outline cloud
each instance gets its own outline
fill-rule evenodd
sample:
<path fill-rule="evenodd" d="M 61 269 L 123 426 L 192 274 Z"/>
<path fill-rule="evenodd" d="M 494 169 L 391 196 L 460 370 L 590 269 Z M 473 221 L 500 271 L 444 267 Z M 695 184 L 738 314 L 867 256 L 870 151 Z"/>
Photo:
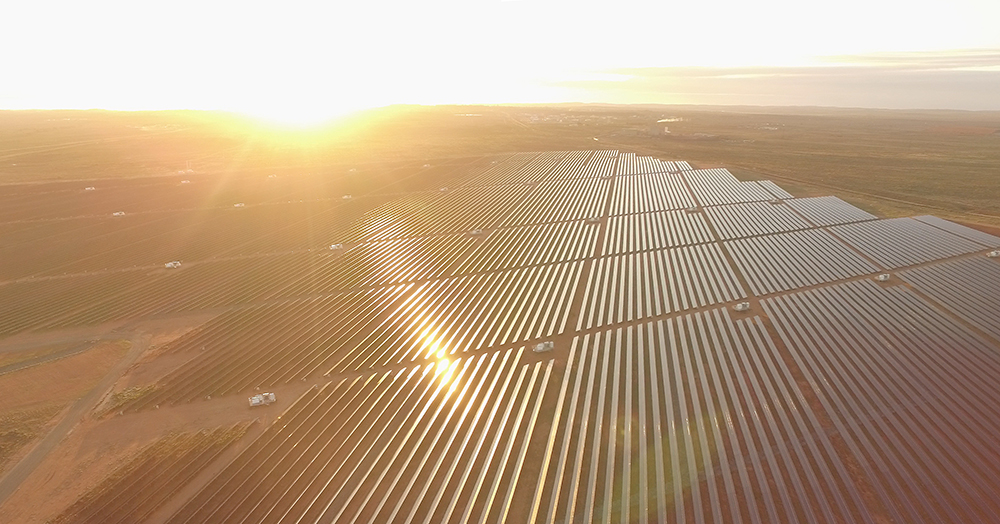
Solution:
<path fill-rule="evenodd" d="M 938 51 L 930 52 L 884 53 L 830 56 L 821 58 L 822 62 L 832 64 L 928 71 L 933 70 L 991 70 L 1000 69 L 1000 49 L 974 49 L 970 50 Z"/>
<path fill-rule="evenodd" d="M 598 79 L 561 81 L 554 84 L 573 91 L 581 101 L 616 103 L 672 103 L 738 105 L 791 105 L 911 109 L 1000 110 L 1000 49 L 942 53 L 906 53 L 831 57 L 819 65 L 795 67 L 740 67 L 720 68 L 698 67 L 660 67 L 617 69 L 601 72 L 616 75 L 614 83 Z"/>

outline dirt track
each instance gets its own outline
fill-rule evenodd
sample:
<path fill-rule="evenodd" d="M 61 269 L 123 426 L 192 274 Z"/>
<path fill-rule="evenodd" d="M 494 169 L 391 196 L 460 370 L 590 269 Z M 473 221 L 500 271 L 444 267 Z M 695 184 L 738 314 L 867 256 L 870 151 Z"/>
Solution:
<path fill-rule="evenodd" d="M 59 443 L 69 434 L 80 420 L 99 403 L 106 393 L 129 367 L 133 365 L 149 345 L 149 335 L 135 335 L 130 340 L 132 346 L 124 358 L 87 394 L 76 402 L 65 414 L 60 422 L 25 456 L 0 480 L 0 505 L 16 491 L 21 484 Z"/>

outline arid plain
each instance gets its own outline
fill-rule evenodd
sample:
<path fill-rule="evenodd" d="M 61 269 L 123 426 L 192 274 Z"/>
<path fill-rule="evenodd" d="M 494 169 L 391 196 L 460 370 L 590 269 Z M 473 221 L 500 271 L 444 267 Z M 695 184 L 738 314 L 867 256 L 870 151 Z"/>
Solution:
<path fill-rule="evenodd" d="M 228 333 L 233 337 L 279 310 L 289 339 L 317 329 L 304 302 L 341 301 L 328 306 L 352 322 L 371 322 L 400 299 L 394 287 L 354 302 L 337 294 L 369 287 L 372 274 L 346 252 L 371 236 L 358 222 L 378 209 L 431 214 L 424 204 L 515 152 L 612 149 L 671 160 L 686 160 L 696 168 L 726 167 L 742 180 L 772 179 L 796 197 L 834 195 L 879 217 L 933 214 L 995 235 L 1000 229 L 1000 113 L 569 105 L 554 107 L 400 107 L 369 112 L 323 130 L 278 128 L 226 114 L 186 112 L 122 113 L 96 111 L 0 112 L 0 399 L 0 522 L 83 522 L 91 518 L 165 522 L 316 383 L 364 375 L 350 366 L 284 370 L 261 349 L 253 363 L 239 360 L 241 347 L 261 346 L 251 339 L 229 345 L 196 337 L 199 330 L 235 312 L 260 308 L 261 316 L 244 315 Z M 278 395 L 277 404 L 254 410 L 245 405 L 262 380 Z M 149 466 L 173 463 L 169 477 L 156 481 L 142 475 Z M 415 253 L 437 253 L 448 248 L 427 244 Z M 204 353 L 214 343 L 220 350 L 218 360 Z M 366 342 L 343 334 L 343 346 Z M 200 361 L 200 373 L 177 373 Z M 322 278 L 332 267 L 343 268 L 334 279 Z M 435 259 L 418 268 L 432 275 Z M 295 298 L 297 306 L 269 308 Z M 134 495 L 146 492 L 136 510 Z"/>

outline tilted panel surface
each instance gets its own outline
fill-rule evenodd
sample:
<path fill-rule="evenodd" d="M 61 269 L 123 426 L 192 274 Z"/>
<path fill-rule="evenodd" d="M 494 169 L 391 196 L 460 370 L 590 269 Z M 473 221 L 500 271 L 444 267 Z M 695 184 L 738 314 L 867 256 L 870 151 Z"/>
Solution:
<path fill-rule="evenodd" d="M 582 269 L 583 261 L 565 263 L 436 280 L 420 285 L 404 303 L 390 311 L 387 317 L 333 367 L 332 371 L 361 370 L 519 342 L 563 333 Z"/>
<path fill-rule="evenodd" d="M 74 312 L 84 311 L 98 304 L 108 301 L 113 301 L 133 288 L 145 285 L 152 280 L 143 270 L 133 272 L 89 275 L 63 279 L 10 282 L 0 285 L 0 336 L 4 336 L 51 323 Z"/>
<path fill-rule="evenodd" d="M 480 174 L 471 176 L 465 184 L 465 186 L 476 185 L 488 185 L 509 184 L 519 182 L 518 173 L 535 158 L 539 156 L 539 152 L 524 152 L 522 153 L 516 153 L 505 159 L 497 160 L 488 168 Z"/>
<path fill-rule="evenodd" d="M 694 206 L 694 201 L 679 175 L 663 174 L 643 175 L 617 178 L 612 192 L 610 214 L 617 215 L 687 208 Z"/>
<path fill-rule="evenodd" d="M 915 523 L 956 523 L 993 521 L 1000 510 L 1000 460 L 996 453 L 1000 442 L 1000 351 L 902 286 L 882 287 L 867 279 L 764 300 L 762 304 L 792 356 L 821 403 L 891 521 Z"/>
<path fill-rule="evenodd" d="M 767 202 L 744 203 L 704 208 L 704 212 L 708 215 L 721 239 L 733 239 L 810 228 L 810 224 L 801 218 L 790 208 L 782 204 L 774 204 Z"/>
<path fill-rule="evenodd" d="M 916 289 L 943 305 L 961 318 L 993 336 L 996 340 L 1000 340 L 1000 263 L 985 257 L 952 261 L 899 272 L 900 278 L 914 285 Z"/>
<path fill-rule="evenodd" d="M 228 447 L 243 436 L 252 422 L 242 422 L 231 426 L 210 430 L 204 429 L 195 433 L 173 433 L 161 438 L 137 452 L 126 463 L 122 464 L 57 517 L 49 522 L 58 522 L 62 524 L 124 524 L 150 521 L 160 507 L 170 502 L 171 498 L 188 483 L 192 481 Z"/>
<path fill-rule="evenodd" d="M 681 169 L 676 162 L 670 161 L 663 161 L 653 157 L 647 156 L 638 156 L 633 153 L 623 153 L 619 155 L 620 161 L 619 175 L 624 175 L 647 174 L 652 173 L 677 172 Z"/>
<path fill-rule="evenodd" d="M 575 173 L 567 173 L 565 177 L 574 178 L 607 177 L 615 174 L 616 167 L 618 160 L 618 150 L 596 150 L 584 166 Z"/>
<path fill-rule="evenodd" d="M 524 225 L 569 220 L 578 220 L 602 215 L 606 201 L 609 181 L 599 178 L 586 178 L 538 183 L 521 203 L 509 208 L 501 225 L 506 226 Z"/>
<path fill-rule="evenodd" d="M 689 213 L 685 211 L 666 211 L 661 212 L 614 216 L 607 218 L 607 228 L 604 240 L 603 254 L 608 255 L 673 247 L 710 242 L 715 240 L 702 213 Z"/>
<path fill-rule="evenodd" d="M 673 249 L 653 251 L 600 258 L 595 260 L 588 277 L 583 306 L 577 324 L 577 329 L 590 328 L 640 319 L 733 300 L 745 297 L 745 293 L 717 244 L 703 244 Z"/>
<path fill-rule="evenodd" d="M 682 172 L 683 176 L 687 181 L 699 203 L 703 206 L 708 206 L 746 202 L 770 200 L 774 198 L 769 192 L 762 187 L 752 182 L 743 182 L 734 177 L 727 169 L 718 168 Z"/>
<path fill-rule="evenodd" d="M 428 191 L 409 194 L 389 201 L 366 212 L 359 218 L 353 221 L 336 235 L 327 236 L 326 240 L 328 244 L 361 242 L 377 238 L 391 238 L 405 236 L 409 236 L 409 222 L 413 217 L 425 214 L 437 200 L 442 199 L 445 193 Z"/>
<path fill-rule="evenodd" d="M 559 151 L 550 151 L 541 153 L 517 172 L 516 175 L 503 182 L 506 184 L 517 183 L 536 182 L 545 178 L 548 173 L 558 164 L 562 161 L 567 152 Z"/>
<path fill-rule="evenodd" d="M 787 200 L 787 204 L 807 218 L 810 222 L 818 226 L 828 226 L 876 219 L 877 217 L 858 208 L 834 196 L 825 196 L 821 197 L 803 198 Z"/>
<path fill-rule="evenodd" d="M 469 254 L 453 266 L 451 271 L 452 275 L 474 273 L 587 258 L 594 255 L 600 226 L 582 221 L 573 221 L 512 228 L 498 229 L 479 239 Z"/>
<path fill-rule="evenodd" d="M 896 268 L 955 256 L 982 250 L 984 246 L 911 218 L 897 218 L 837 226 L 828 229 L 851 245 L 886 268 Z"/>
<path fill-rule="evenodd" d="M 468 523 L 524 522 L 523 509 L 514 505 L 514 496 L 529 458 L 528 451 L 552 373 L 553 362 L 523 363 L 521 349 L 436 363 L 394 372 L 335 382 L 310 390 L 169 520 L 172 524 L 191 523 L 363 522 Z"/>
<path fill-rule="evenodd" d="M 934 216 L 925 215 L 914 217 L 914 219 L 934 226 L 964 238 L 974 241 L 987 247 L 994 248 L 1000 247 L 1000 237 L 988 234 L 957 223 L 942 219 Z"/>
<path fill-rule="evenodd" d="M 314 376 L 326 371 L 332 363 L 347 355 L 354 346 L 348 343 L 371 330 L 377 319 L 404 299 L 409 286 L 392 287 L 234 310 L 216 317 L 200 328 L 171 343 L 166 351 L 190 356 L 188 361 L 159 381 L 156 390 L 133 405 L 134 410 L 163 403 L 185 402 L 201 398 L 249 391 L 257 387 L 271 387 Z"/>
<path fill-rule="evenodd" d="M 789 193 L 772 181 L 768 180 L 760 180 L 755 182 L 762 187 L 777 199 L 791 199 L 795 197 Z"/>
<path fill-rule="evenodd" d="M 581 175 L 585 172 L 585 166 L 588 160 L 595 152 L 591 151 L 573 151 L 565 154 L 561 161 L 544 176 L 540 180 L 557 180 L 571 178 L 585 178 Z"/>
<path fill-rule="evenodd" d="M 536 522 L 621 522 L 731 523 L 872 522 L 845 466 L 758 317 L 732 320 L 725 310 L 717 310 L 576 337 L 567 363 L 530 517 Z"/>
<path fill-rule="evenodd" d="M 445 276 L 450 266 L 462 259 L 475 246 L 475 241 L 465 234 L 455 234 L 402 239 L 398 239 L 362 244 L 348 250 L 336 264 L 330 268 L 331 280 L 328 285 L 333 289 L 345 289 L 377 286 L 430 279 Z"/>
<path fill-rule="evenodd" d="M 376 240 L 457 232 L 494 227 L 510 212 L 512 208 L 530 188 L 523 185 L 465 187 L 452 190 L 421 207 L 385 220 L 368 236 L 366 240 Z"/>
<path fill-rule="evenodd" d="M 758 296 L 862 275 L 875 272 L 878 268 L 852 251 L 824 230 L 805 230 L 801 231 L 729 241 L 724 244 L 748 282 L 754 295 Z"/>

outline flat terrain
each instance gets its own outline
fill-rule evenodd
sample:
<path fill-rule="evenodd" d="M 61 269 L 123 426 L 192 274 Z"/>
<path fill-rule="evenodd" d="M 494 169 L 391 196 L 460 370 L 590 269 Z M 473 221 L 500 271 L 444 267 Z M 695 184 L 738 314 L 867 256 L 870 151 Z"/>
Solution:
<path fill-rule="evenodd" d="M 741 168 L 778 181 L 799 196 L 837 194 L 885 217 L 932 212 L 1000 227 L 1000 114 L 995 112 L 897 111 L 804 108 L 568 105 L 557 107 L 401 107 L 373 111 L 333 127 L 306 131 L 278 131 L 237 117 L 199 113 L 19 112 L 0 114 L 0 183 L 171 174 L 191 163 L 203 172 L 245 173 L 282 167 L 326 167 L 450 157 L 466 157 L 517 151 L 582 149 L 607 146 L 670 158 L 680 158 L 706 166 L 724 165 L 740 176 Z"/>
<path fill-rule="evenodd" d="M 809 520 L 949 520 L 952 505 L 979 517 L 1000 506 L 980 481 L 1000 474 L 991 455 L 992 403 L 961 401 L 997 397 L 979 368 L 992 371 L 1000 321 L 980 311 L 994 301 L 987 289 L 971 304 L 953 288 L 977 292 L 968 279 L 997 271 L 985 254 L 997 239 L 931 218 L 876 219 L 934 214 L 993 232 L 1000 223 L 1000 115 L 990 113 L 568 106 L 384 108 L 320 130 L 278 130 L 229 114 L 0 111 L 0 399 L 0 521 L 33 522 L 54 518 L 79 500 L 73 515 L 96 514 L 84 494 L 159 458 L 157 444 L 182 457 L 176 469 L 162 466 L 170 496 L 142 502 L 149 522 L 278 521 L 283 514 L 327 518 L 515 521 L 572 515 L 627 521 L 640 514 L 655 520 Z M 844 316 L 870 319 L 849 327 L 858 361 L 829 363 L 803 343 L 814 325 L 841 324 Z M 942 380 L 889 358 L 904 351 L 930 363 L 953 347 L 965 348 Z M 963 487 L 899 485 L 910 471 L 933 479 L 939 465 Z M 947 418 L 962 434 L 928 421 L 959 406 L 984 423 Z M 855 366 L 879 380 L 835 382 L 836 366 Z M 261 390 L 278 393 L 277 405 L 251 410 L 245 398 Z M 676 417 L 672 435 L 646 433 L 660 417 Z M 943 438 L 967 450 L 931 461 Z M 900 458 L 890 432 L 924 455 Z M 818 321 L 795 316 L 802 303 L 821 305 Z M 240 436 L 230 449 L 202 445 L 223 434 Z M 975 378 L 952 390 L 942 385 L 965 371 Z M 542 339 L 556 342 L 551 354 L 530 351 Z M 833 333 L 825 342 L 832 354 L 846 354 Z M 114 499 L 115 513 L 128 522 L 129 505 Z M 900 423 L 892 412 L 926 410 Z M 887 285 L 871 280 L 882 271 L 895 272 Z M 736 313 L 732 305 L 747 300 L 752 312 Z M 960 473 L 974 457 L 983 465 Z"/>

